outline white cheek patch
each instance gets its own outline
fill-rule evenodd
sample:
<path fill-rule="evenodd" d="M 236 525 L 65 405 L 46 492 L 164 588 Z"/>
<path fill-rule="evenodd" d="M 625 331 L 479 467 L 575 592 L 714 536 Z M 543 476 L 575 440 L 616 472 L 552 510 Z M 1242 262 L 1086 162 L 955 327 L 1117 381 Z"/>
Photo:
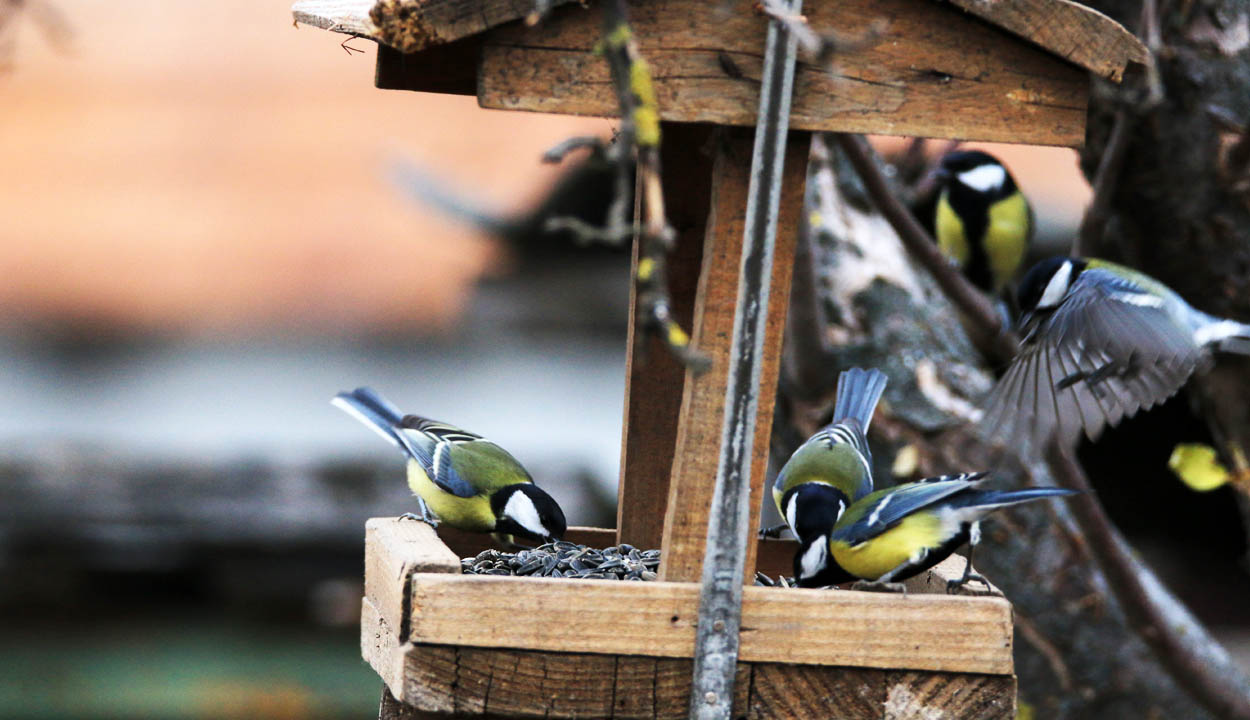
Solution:
<path fill-rule="evenodd" d="M 797 533 L 797 492 L 792 494 L 786 509 L 786 520 L 792 532 Z"/>
<path fill-rule="evenodd" d="M 1045 289 L 1036 307 L 1042 309 L 1050 308 L 1058 306 L 1069 288 L 1073 266 L 1070 261 L 1065 261 L 1052 276 Z"/>
<path fill-rule="evenodd" d="M 982 165 L 959 174 L 957 178 L 960 183 L 968 187 L 981 192 L 988 192 L 1000 188 L 1006 180 L 1006 171 L 1001 165 L 991 164 Z"/>
<path fill-rule="evenodd" d="M 543 537 L 549 535 L 548 531 L 543 525 L 538 512 L 529 496 L 519 490 L 513 492 L 504 507 L 503 515 L 511 519 L 522 527 L 538 536 Z"/>
<path fill-rule="evenodd" d="M 800 561 L 800 568 L 801 578 L 809 578 L 817 575 L 826 564 L 827 550 L 827 536 L 821 534 L 802 555 Z"/>

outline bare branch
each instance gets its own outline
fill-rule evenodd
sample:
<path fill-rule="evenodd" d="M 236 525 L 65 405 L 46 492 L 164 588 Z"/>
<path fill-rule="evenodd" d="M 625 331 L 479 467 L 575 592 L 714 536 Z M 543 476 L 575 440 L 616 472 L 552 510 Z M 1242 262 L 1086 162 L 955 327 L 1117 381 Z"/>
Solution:
<path fill-rule="evenodd" d="M 1125 108 L 1116 112 L 1110 137 L 1101 157 L 1092 186 L 1093 192 L 1091 203 L 1085 213 L 1072 247 L 1072 255 L 1080 257 L 1094 247 L 1096 242 L 1103 237 L 1103 232 L 1111 211 L 1111 197 L 1120 174 L 1130 141 L 1135 120 Z"/>
<path fill-rule="evenodd" d="M 812 29 L 805 15 L 792 13 L 778 0 L 760 0 L 759 7 L 765 14 L 782 24 L 797 41 L 803 52 L 813 57 L 817 65 L 829 65 L 837 53 L 853 51 L 871 46 L 880 36 L 889 24 L 884 18 L 875 19 L 866 31 L 858 36 L 845 36 L 831 31 L 819 32 Z"/>
<path fill-rule="evenodd" d="M 837 137 L 840 145 L 866 186 L 868 192 L 882 214 L 896 231 L 910 255 L 928 270 L 946 295 L 968 320 L 972 339 L 979 349 L 996 362 L 1006 362 L 1015 355 L 1019 340 L 1013 332 L 1004 328 L 1001 319 L 986 296 L 957 271 L 941 253 L 932 237 L 892 193 L 882 172 L 875 152 L 863 136 L 840 133 Z"/>
<path fill-rule="evenodd" d="M 1206 630 L 1162 584 L 1150 569 L 1137 560 L 1128 544 L 1112 525 L 1079 465 L 1057 442 L 1052 442 L 1047 452 L 1047 463 L 1054 478 L 1062 486 L 1085 492 L 1068 500 L 1069 506 L 1091 554 L 1097 563 L 1130 625 L 1155 653 L 1161 664 L 1191 696 L 1221 718 L 1250 720 L 1250 680 Z"/>

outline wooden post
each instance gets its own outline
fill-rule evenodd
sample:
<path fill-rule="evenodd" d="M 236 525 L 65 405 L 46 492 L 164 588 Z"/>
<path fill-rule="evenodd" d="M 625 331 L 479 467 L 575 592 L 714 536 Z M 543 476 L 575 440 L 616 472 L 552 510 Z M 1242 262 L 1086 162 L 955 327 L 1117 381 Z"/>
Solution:
<path fill-rule="evenodd" d="M 617 542 L 626 542 L 645 549 L 660 548 L 682 395 L 679 389 L 686 374 L 683 366 L 655 336 L 639 337 L 636 332 L 636 288 L 631 284 L 629 336 L 627 346 L 625 405 L 620 478 L 618 489 Z M 674 316 L 683 327 L 690 328 L 704 243 L 712 179 L 711 126 L 666 123 L 663 127 L 662 159 L 666 211 L 678 237 L 669 258 L 669 286 Z M 636 245 L 631 273 L 636 269 L 639 249 Z"/>
<path fill-rule="evenodd" d="M 710 208 L 693 325 L 693 345 L 713 360 L 710 369 L 699 375 L 687 372 L 679 417 L 675 453 L 664 520 L 661 580 L 698 583 L 705 550 L 708 518 L 720 450 L 728 356 L 732 335 L 753 139 L 750 130 L 725 129 L 723 140 L 717 143 Z M 751 518 L 758 518 L 762 498 L 782 341 L 803 195 L 809 143 L 806 133 L 792 133 L 788 143 L 772 278 L 758 416 L 751 467 Z M 748 544 L 745 573 L 749 579 L 754 573 L 755 543 Z"/>

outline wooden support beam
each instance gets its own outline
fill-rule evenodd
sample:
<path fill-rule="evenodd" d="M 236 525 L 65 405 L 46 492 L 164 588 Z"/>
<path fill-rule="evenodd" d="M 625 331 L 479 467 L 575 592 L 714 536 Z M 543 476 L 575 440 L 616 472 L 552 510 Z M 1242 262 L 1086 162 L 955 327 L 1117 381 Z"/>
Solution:
<path fill-rule="evenodd" d="M 707 525 L 719 456 L 728 368 L 727 363 L 732 337 L 753 138 L 749 131 L 729 129 L 717 144 L 710 210 L 692 334 L 694 347 L 712 359 L 711 367 L 700 375 L 686 374 L 664 525 L 660 578 L 676 582 L 698 582 L 706 546 Z M 805 133 L 794 133 L 788 143 L 774 259 L 758 414 L 751 467 L 751 518 L 758 518 L 763 492 L 782 342 L 805 180 L 808 139 Z M 756 543 L 750 543 L 745 568 L 747 583 L 754 576 Z"/>
<path fill-rule="evenodd" d="M 812 4 L 803 11 L 812 27 L 854 37 L 880 30 L 868 46 L 837 53 L 833 73 L 826 67 L 800 62 L 796 74 L 790 129 L 880 133 L 1070 146 L 1082 145 L 1089 78 L 1084 70 L 948 4 L 923 0 L 842 0 Z M 661 115 L 666 120 L 754 126 L 758 99 L 766 23 L 751 8 L 752 0 L 737 0 L 726 13 L 699 0 L 650 0 L 631 3 L 631 23 L 642 54 L 651 63 Z M 592 51 L 598 36 L 598 13 L 567 6 L 539 27 L 504 26 L 488 34 L 479 77 L 478 102 L 489 108 L 607 116 L 616 111 L 606 69 Z M 1083 34 L 1071 38 L 1074 45 L 1088 38 Z"/>
<path fill-rule="evenodd" d="M 636 326 L 636 288 L 631 285 L 629 334 L 627 344 L 625 404 L 620 478 L 618 488 L 617 540 L 647 549 L 660 547 L 674 454 L 685 369 L 656 336 L 641 337 Z M 703 251 L 713 173 L 711 155 L 712 127 L 704 125 L 663 123 L 662 162 L 667 217 L 678 235 L 667 265 L 672 314 L 682 327 L 690 329 Z M 639 248 L 635 245 L 632 272 L 636 269 Z"/>
<path fill-rule="evenodd" d="M 408 583 L 413 573 L 460 573 L 460 559 L 439 540 L 433 528 L 424 522 L 389 518 L 373 518 L 366 522 L 365 555 L 365 595 L 373 600 L 377 609 L 383 613 L 383 620 L 401 642 L 407 641 L 407 613 L 410 590 Z"/>

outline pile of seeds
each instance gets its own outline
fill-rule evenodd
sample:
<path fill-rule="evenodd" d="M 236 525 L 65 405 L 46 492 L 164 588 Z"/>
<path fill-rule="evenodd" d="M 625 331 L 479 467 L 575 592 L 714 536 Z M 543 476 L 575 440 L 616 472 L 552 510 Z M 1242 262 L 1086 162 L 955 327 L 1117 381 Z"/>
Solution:
<path fill-rule="evenodd" d="M 475 556 L 461 559 L 462 573 L 468 574 L 648 581 L 656 580 L 660 556 L 660 550 L 640 550 L 628 544 L 599 549 L 564 541 L 542 544 L 534 549 L 524 549 L 514 553 L 488 549 Z M 793 587 L 793 581 L 783 576 L 774 579 L 757 571 L 754 585 L 770 587 Z"/>
<path fill-rule="evenodd" d="M 475 557 L 462 559 L 462 572 L 466 574 L 507 575 L 541 577 L 559 577 L 581 579 L 602 579 L 648 581 L 657 579 L 657 570 L 660 560 L 660 550 L 639 550 L 628 544 L 599 549 L 563 541 L 559 541 L 512 553 L 489 549 L 480 553 Z"/>

